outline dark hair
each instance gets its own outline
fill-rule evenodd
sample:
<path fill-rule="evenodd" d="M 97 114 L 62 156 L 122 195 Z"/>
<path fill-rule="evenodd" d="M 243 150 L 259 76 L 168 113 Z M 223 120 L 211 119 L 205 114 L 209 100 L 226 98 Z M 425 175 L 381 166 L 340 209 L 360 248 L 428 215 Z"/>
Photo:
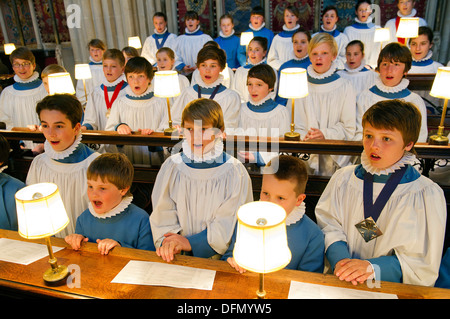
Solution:
<path fill-rule="evenodd" d="M 2 135 L 0 133 L 0 167 L 2 167 L 8 164 L 10 152 L 10 145 L 6 138 Z"/>
<path fill-rule="evenodd" d="M 252 42 L 254 41 L 259 43 L 262 47 L 264 51 L 267 51 L 268 49 L 268 42 L 267 38 L 259 36 L 254 36 L 250 42 Z"/>
<path fill-rule="evenodd" d="M 308 42 L 311 41 L 311 33 L 309 31 L 302 27 L 301 27 L 297 29 L 292 36 L 292 41 L 294 40 L 294 36 L 299 33 L 303 33 L 307 36 Z"/>
<path fill-rule="evenodd" d="M 376 71 L 379 71 L 379 68 L 383 60 L 387 60 L 393 62 L 400 62 L 405 64 L 405 68 L 404 73 L 408 72 L 411 68 L 412 64 L 412 55 L 410 49 L 406 46 L 397 42 L 393 42 L 385 46 L 381 51 L 378 58 Z"/>
<path fill-rule="evenodd" d="M 158 49 L 155 55 L 158 55 L 160 53 L 164 53 L 164 52 L 168 55 L 170 59 L 175 60 L 175 54 L 173 50 L 171 48 L 167 47 L 160 47 L 162 48 Z"/>
<path fill-rule="evenodd" d="M 161 12 L 155 12 L 155 15 L 154 13 L 153 18 L 157 17 L 161 17 L 165 19 L 163 20 L 167 22 L 167 17 L 165 13 Z"/>
<path fill-rule="evenodd" d="M 247 82 L 249 78 L 256 78 L 261 80 L 265 83 L 268 84 L 269 89 L 274 89 L 275 84 L 276 80 L 276 75 L 272 67 L 267 64 L 260 64 L 253 66 L 249 71 L 247 77 Z"/>
<path fill-rule="evenodd" d="M 370 5 L 372 5 L 372 1 L 368 0 L 358 0 L 356 3 L 355 8 L 355 12 L 356 12 L 361 4 L 366 3 Z"/>
<path fill-rule="evenodd" d="M 329 5 L 325 7 L 322 12 L 322 16 L 320 17 L 324 18 L 323 17 L 326 13 L 327 12 L 333 10 L 336 12 L 336 15 L 339 21 L 339 13 L 337 9 L 334 5 Z"/>
<path fill-rule="evenodd" d="M 433 43 L 434 34 L 432 30 L 432 29 L 427 26 L 420 26 L 418 30 L 418 36 L 422 35 L 426 35 L 431 45 L 432 42 Z M 410 44 L 413 39 L 414 38 L 412 38 L 410 38 L 409 41 Z"/>
<path fill-rule="evenodd" d="M 251 12 L 250 15 L 250 16 L 255 15 L 259 15 L 264 17 L 265 13 L 263 8 L 260 6 L 256 6 L 254 7 L 253 7 Z"/>
<path fill-rule="evenodd" d="M 202 48 L 209 46 L 213 46 L 219 48 L 220 48 L 219 44 L 215 41 L 214 40 L 210 40 L 203 44 Z"/>
<path fill-rule="evenodd" d="M 190 10 L 192 11 L 187 11 L 184 16 L 184 19 L 185 21 L 190 19 L 199 20 L 198 12 Z"/>
<path fill-rule="evenodd" d="M 117 49 L 109 49 L 105 51 L 103 55 L 103 61 L 107 59 L 116 60 L 117 60 L 122 67 L 125 65 L 125 58 L 122 52 L 123 51 L 121 51 Z"/>
<path fill-rule="evenodd" d="M 37 103 L 36 110 L 39 117 L 42 110 L 55 110 L 60 112 L 64 114 L 70 121 L 74 128 L 76 124 L 81 123 L 83 112 L 82 106 L 80 102 L 74 95 L 68 94 L 56 94 L 47 96 L 44 99 Z"/>
<path fill-rule="evenodd" d="M 35 57 L 31 50 L 30 50 L 26 47 L 19 47 L 12 52 L 10 56 L 10 60 L 11 64 L 13 64 L 15 59 L 20 59 L 29 61 L 33 64 L 35 64 Z"/>
<path fill-rule="evenodd" d="M 125 71 L 124 72 L 126 75 L 130 73 L 142 73 L 146 74 L 147 78 L 152 81 L 154 75 L 153 68 L 146 58 L 142 57 L 134 57 L 130 59 L 129 59 L 125 67 Z"/>
<path fill-rule="evenodd" d="M 219 22 L 220 24 L 222 20 L 225 19 L 230 19 L 232 24 L 234 25 L 234 20 L 232 15 L 230 14 L 224 14 L 220 17 Z"/>
<path fill-rule="evenodd" d="M 296 157 L 288 155 L 281 155 L 270 160 L 270 161 L 263 170 L 264 174 L 273 174 L 276 178 L 276 179 L 281 181 L 285 180 L 294 182 L 295 185 L 294 190 L 297 196 L 305 193 L 306 186 L 308 179 L 308 174 L 307 170 L 306 165 L 302 160 Z"/>
<path fill-rule="evenodd" d="M 416 143 L 419 137 L 421 127 L 422 115 L 416 106 L 412 103 L 397 99 L 392 100 L 384 100 L 376 103 L 365 112 L 362 118 L 362 128 L 368 123 L 375 128 L 379 129 L 398 130 L 402 135 L 405 146 L 411 142 Z M 414 149 L 410 149 L 413 153 Z"/>
<path fill-rule="evenodd" d="M 124 53 L 128 56 L 132 57 L 136 57 L 140 56 L 139 52 L 136 48 L 129 46 L 127 46 L 123 48 L 122 51 Z"/>
<path fill-rule="evenodd" d="M 283 15 L 285 11 L 288 11 L 295 15 L 297 18 L 298 20 L 300 17 L 300 13 L 298 8 L 292 5 L 287 6 L 284 10 L 283 13 Z"/>
<path fill-rule="evenodd" d="M 102 50 L 106 50 L 107 48 L 107 47 L 103 41 L 99 39 L 93 39 L 90 41 L 89 42 L 87 46 L 89 50 L 90 46 L 91 47 L 97 48 Z"/>
<path fill-rule="evenodd" d="M 358 45 L 360 48 L 363 55 L 364 53 L 364 43 L 362 41 L 358 40 L 353 40 L 351 41 L 347 44 L 346 49 L 347 51 L 347 48 L 351 46 Z"/>
<path fill-rule="evenodd" d="M 211 45 L 208 45 L 204 47 L 198 52 L 197 59 L 197 67 L 202 63 L 207 60 L 211 59 L 217 61 L 222 70 L 225 69 L 226 65 L 226 56 L 225 51 L 215 46 Z"/>

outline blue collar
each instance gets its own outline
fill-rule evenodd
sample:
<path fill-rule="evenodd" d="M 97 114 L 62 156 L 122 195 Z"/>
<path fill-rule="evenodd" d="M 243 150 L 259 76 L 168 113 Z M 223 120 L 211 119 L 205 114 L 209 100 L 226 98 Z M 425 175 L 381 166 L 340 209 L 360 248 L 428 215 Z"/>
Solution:
<path fill-rule="evenodd" d="M 414 61 L 413 59 L 412 63 L 412 66 L 424 67 L 433 64 L 434 61 L 430 58 L 430 59 L 419 61 Z"/>
<path fill-rule="evenodd" d="M 293 67 L 299 67 L 307 69 L 308 66 L 311 65 L 311 62 L 308 56 L 306 56 L 306 57 L 300 60 L 294 59 L 288 60 L 290 61 L 285 62 L 285 64 L 280 67 L 280 71 L 283 69 Z"/>
<path fill-rule="evenodd" d="M 266 113 L 271 111 L 275 109 L 278 105 L 273 99 L 267 99 L 263 104 L 259 105 L 254 105 L 250 102 L 251 101 L 247 102 L 247 107 L 252 111 L 258 113 Z"/>
<path fill-rule="evenodd" d="M 165 37 L 167 37 L 171 34 L 170 33 L 169 31 L 164 32 L 166 33 L 160 34 L 155 33 L 151 36 L 156 39 L 161 39 Z"/>
<path fill-rule="evenodd" d="M 38 88 L 42 83 L 42 81 L 43 80 L 39 79 L 34 80 L 34 81 L 26 83 L 19 82 L 15 82 L 13 85 L 14 89 L 21 91 L 30 90 Z"/>
<path fill-rule="evenodd" d="M 186 36 L 196 36 L 204 34 L 202 33 L 204 32 L 200 29 L 195 32 L 193 33 L 185 33 Z"/>
<path fill-rule="evenodd" d="M 366 23 L 354 22 L 354 24 L 352 26 L 357 29 L 370 29 L 375 27 L 376 26 L 372 23 Z"/>
<path fill-rule="evenodd" d="M 311 77 L 308 73 L 307 78 L 308 76 L 308 82 L 314 84 L 325 84 L 330 83 L 340 78 L 339 74 L 336 72 L 330 76 L 323 79 L 318 79 Z"/>
<path fill-rule="evenodd" d="M 56 162 L 69 164 L 67 163 L 78 163 L 83 161 L 87 158 L 94 153 L 94 151 L 82 143 L 80 143 L 72 154 L 67 157 L 63 159 L 55 160 Z"/>
<path fill-rule="evenodd" d="M 199 90 L 199 86 L 201 90 L 201 94 L 211 95 L 214 91 L 216 88 L 217 87 L 208 88 L 202 87 L 197 84 L 196 83 L 193 87 L 193 88 L 198 94 Z M 226 90 L 227 89 L 223 84 L 219 84 L 219 88 L 216 94 L 220 93 Z"/>
<path fill-rule="evenodd" d="M 101 66 L 102 64 L 102 62 L 96 62 L 90 61 L 89 64 L 91 66 Z"/>
<path fill-rule="evenodd" d="M 195 169 L 205 169 L 218 167 L 227 162 L 230 157 L 230 155 L 224 152 L 220 155 L 215 158 L 208 161 L 202 162 L 196 162 L 190 159 L 182 152 L 181 151 L 181 156 L 184 163 L 188 166 Z"/>
<path fill-rule="evenodd" d="M 126 94 L 126 97 L 131 100 L 137 100 L 135 101 L 142 100 L 147 100 L 151 99 L 154 95 L 154 92 L 152 91 L 144 95 L 138 96 L 132 96 L 128 94 Z"/>
<path fill-rule="evenodd" d="M 335 37 L 339 36 L 340 32 L 336 27 L 336 29 L 332 31 L 328 31 L 324 30 L 321 28 L 319 32 L 324 33 L 330 34 L 331 36 Z"/>
<path fill-rule="evenodd" d="M 368 89 L 373 93 L 379 96 L 389 99 L 397 99 L 404 98 L 410 95 L 411 93 L 411 91 L 410 90 L 406 88 L 401 91 L 393 93 L 387 92 L 385 92 L 381 90 L 375 85 Z"/>
<path fill-rule="evenodd" d="M 366 72 L 372 70 L 366 66 L 359 71 L 357 72 Z M 349 73 L 350 71 L 344 68 L 343 71 L 344 71 Z"/>
<path fill-rule="evenodd" d="M 106 87 L 108 92 L 114 92 L 118 84 L 114 86 L 108 86 Z M 128 85 L 128 84 L 125 80 L 121 89 L 121 91 L 127 87 Z M 105 86 L 103 83 L 101 86 L 102 91 L 103 91 Z"/>
<path fill-rule="evenodd" d="M 288 31 L 284 30 L 277 34 L 281 37 L 286 38 L 291 38 L 293 35 L 298 29 L 297 27 L 297 29 L 290 31 Z"/>
<path fill-rule="evenodd" d="M 254 65 L 249 63 L 243 66 L 245 69 L 250 69 L 254 66 L 256 66 Z M 264 61 L 256 65 L 262 64 L 267 64 L 267 60 Z"/>
<path fill-rule="evenodd" d="M 413 166 L 409 165 L 407 165 L 407 169 L 405 173 L 400 182 L 400 184 L 405 184 L 417 180 L 421 175 Z M 376 183 L 386 183 L 389 178 L 393 173 L 389 173 L 391 174 L 383 175 L 373 175 L 373 181 Z M 362 180 L 364 180 L 364 178 L 366 171 L 362 166 L 362 164 L 359 164 L 355 169 L 354 174 L 355 172 L 356 177 Z"/>

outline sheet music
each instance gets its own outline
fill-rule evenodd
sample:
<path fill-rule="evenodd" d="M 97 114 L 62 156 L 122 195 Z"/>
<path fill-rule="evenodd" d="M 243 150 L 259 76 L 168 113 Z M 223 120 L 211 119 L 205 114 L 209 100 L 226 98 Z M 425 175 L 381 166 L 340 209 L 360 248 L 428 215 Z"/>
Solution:
<path fill-rule="evenodd" d="M 132 284 L 143 285 L 165 286 L 179 288 L 190 288 L 204 290 L 212 290 L 216 271 L 208 270 L 157 262 L 135 261 L 131 260 L 117 275 L 112 281 L 112 283 Z"/>
<path fill-rule="evenodd" d="M 8 262 L 20 264 L 24 265 L 28 265 L 42 258 L 49 256 L 48 249 L 46 245 L 4 238 L 0 238 L 0 260 Z M 63 249 L 65 247 L 58 247 L 52 246 L 53 253 Z"/>
<path fill-rule="evenodd" d="M 397 295 L 377 292 L 337 287 L 291 281 L 290 289 L 288 299 L 398 299 Z"/>

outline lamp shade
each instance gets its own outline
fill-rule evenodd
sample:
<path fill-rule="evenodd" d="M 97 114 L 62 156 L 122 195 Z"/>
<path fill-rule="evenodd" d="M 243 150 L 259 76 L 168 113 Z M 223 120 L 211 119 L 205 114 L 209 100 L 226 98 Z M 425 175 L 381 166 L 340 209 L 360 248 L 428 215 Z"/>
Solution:
<path fill-rule="evenodd" d="M 8 43 L 4 44 L 4 49 L 5 55 L 10 55 L 16 48 L 15 44 L 11 43 Z"/>
<path fill-rule="evenodd" d="M 436 74 L 430 93 L 431 96 L 444 99 L 450 99 L 450 67 L 439 67 Z"/>
<path fill-rule="evenodd" d="M 222 74 L 224 78 L 224 82 L 225 81 L 230 79 L 230 74 L 228 70 L 229 68 L 228 69 L 228 64 L 226 64 L 225 67 L 220 74 Z"/>
<path fill-rule="evenodd" d="M 238 224 L 236 241 L 233 256 L 239 266 L 248 270 L 259 273 L 270 273 L 284 268 L 290 261 L 292 256 L 287 243 L 286 226 L 285 222 L 286 214 L 284 209 L 280 206 L 270 202 L 258 201 L 245 204 L 240 207 L 237 214 L 238 220 Z"/>
<path fill-rule="evenodd" d="M 374 38 L 374 42 L 386 42 L 390 40 L 390 32 L 388 28 L 376 28 L 375 31 Z"/>
<path fill-rule="evenodd" d="M 242 32 L 240 38 L 240 45 L 247 46 L 253 38 L 254 37 L 253 32 Z"/>
<path fill-rule="evenodd" d="M 91 70 L 89 66 L 89 64 L 76 64 L 75 67 L 75 79 L 88 79 L 92 78 L 92 75 Z"/>
<path fill-rule="evenodd" d="M 306 69 L 300 68 L 286 68 L 281 71 L 279 85 L 279 96 L 285 98 L 289 99 L 300 98 L 304 97 L 308 95 L 308 88 L 307 73 Z"/>
<path fill-rule="evenodd" d="M 178 96 L 180 93 L 180 88 L 178 75 L 177 71 L 159 71 L 155 72 L 154 81 L 154 95 L 158 97 L 168 98 Z"/>
<path fill-rule="evenodd" d="M 57 185 L 52 183 L 41 183 L 31 185 L 23 188 L 15 194 L 16 206 L 18 222 L 18 231 L 21 236 L 28 239 L 36 239 L 51 236 L 61 231 L 70 223 L 63 203 Z"/>
<path fill-rule="evenodd" d="M 134 48 L 138 49 L 142 48 L 141 42 L 139 37 L 137 36 L 133 36 L 135 37 L 129 37 L 128 40 L 128 44 L 130 47 L 134 47 Z"/>
<path fill-rule="evenodd" d="M 418 37 L 419 22 L 419 18 L 401 18 L 399 24 L 396 35 L 397 38 L 414 38 Z"/>
<path fill-rule="evenodd" d="M 56 73 L 50 74 L 48 75 L 49 95 L 60 94 L 76 94 L 75 89 L 71 78 L 69 73 L 67 72 L 62 72 L 60 73 Z"/>

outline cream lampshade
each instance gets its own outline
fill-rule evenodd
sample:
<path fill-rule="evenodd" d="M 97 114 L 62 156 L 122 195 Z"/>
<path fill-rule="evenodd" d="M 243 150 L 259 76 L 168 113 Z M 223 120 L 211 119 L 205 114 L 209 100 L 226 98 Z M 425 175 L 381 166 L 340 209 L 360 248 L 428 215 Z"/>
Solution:
<path fill-rule="evenodd" d="M 169 121 L 169 128 L 165 129 L 164 134 L 167 135 L 171 135 L 178 130 L 172 126 L 172 122 L 170 106 L 170 102 L 169 98 L 177 96 L 181 93 L 180 90 L 178 75 L 177 71 L 159 71 L 155 72 L 154 81 L 154 96 L 159 97 L 166 98 L 167 100 L 168 111 Z"/>
<path fill-rule="evenodd" d="M 87 100 L 86 81 L 86 79 L 88 79 L 92 78 L 92 75 L 91 70 L 89 64 L 76 64 L 75 67 L 75 79 L 79 80 L 81 79 L 83 83 L 84 90 L 85 96 L 86 102 Z"/>
<path fill-rule="evenodd" d="M 129 37 L 128 40 L 128 44 L 130 47 L 134 47 L 134 48 L 138 49 L 142 48 L 142 45 L 139 37 L 137 36 L 133 36 L 135 37 Z"/>
<path fill-rule="evenodd" d="M 290 261 L 292 256 L 288 247 L 285 221 L 286 215 L 285 210 L 280 206 L 270 202 L 258 201 L 245 204 L 240 207 L 237 214 L 238 222 L 237 234 L 235 246 L 233 252 L 233 256 L 237 264 L 243 268 L 255 272 L 260 273 L 260 286 L 257 292 L 258 298 L 265 298 L 263 274 L 277 271 L 285 267 Z"/>
<path fill-rule="evenodd" d="M 10 55 L 16 48 L 15 44 L 11 43 L 8 43 L 4 44 L 4 49 L 5 55 Z"/>
<path fill-rule="evenodd" d="M 248 62 L 247 63 L 248 54 L 248 46 L 251 41 L 253 38 L 254 37 L 253 32 L 242 32 L 240 38 L 240 45 L 245 46 L 246 48 L 246 65 Z"/>
<path fill-rule="evenodd" d="M 75 89 L 71 78 L 69 73 L 67 72 L 63 72 L 59 73 L 48 74 L 49 91 L 49 95 L 60 94 L 76 94 Z"/>
<path fill-rule="evenodd" d="M 418 37 L 419 22 L 419 18 L 401 18 L 399 24 L 396 35 L 397 38 L 405 38 L 405 43 L 407 46 L 408 40 L 408 38 L 414 38 Z"/>
<path fill-rule="evenodd" d="M 300 68 L 287 68 L 282 70 L 280 74 L 279 89 L 279 96 L 288 99 L 292 99 L 291 130 L 285 134 L 285 140 L 300 140 L 300 134 L 294 131 L 295 130 L 294 115 L 294 106 L 296 98 L 302 98 L 308 96 L 308 88 L 307 73 L 306 69 Z"/>
<path fill-rule="evenodd" d="M 438 129 L 437 135 L 430 136 L 429 144 L 440 145 L 448 145 L 449 141 L 447 137 L 443 135 L 444 131 L 444 124 L 447 111 L 448 99 L 450 99 L 450 67 L 439 67 L 436 74 L 430 94 L 431 96 L 444 99 L 444 107 L 443 105 L 441 120 Z"/>
<path fill-rule="evenodd" d="M 66 277 L 68 273 L 67 267 L 57 265 L 57 261 L 53 254 L 51 246 L 50 237 L 64 229 L 70 223 L 57 186 L 52 183 L 41 183 L 31 185 L 23 188 L 16 193 L 15 196 L 18 224 L 18 231 L 21 236 L 27 239 L 36 239 L 45 238 L 49 252 L 51 268 L 44 273 L 44 280 L 48 282 L 56 282 Z"/>
<path fill-rule="evenodd" d="M 380 46 L 382 49 L 383 42 L 388 42 L 390 39 L 390 32 L 388 28 L 376 28 L 375 31 L 374 38 L 374 42 L 380 42 Z"/>
<path fill-rule="evenodd" d="M 230 76 L 228 69 L 228 64 L 226 64 L 225 67 L 220 74 L 222 74 L 224 78 L 223 82 L 224 81 L 229 80 Z"/>

